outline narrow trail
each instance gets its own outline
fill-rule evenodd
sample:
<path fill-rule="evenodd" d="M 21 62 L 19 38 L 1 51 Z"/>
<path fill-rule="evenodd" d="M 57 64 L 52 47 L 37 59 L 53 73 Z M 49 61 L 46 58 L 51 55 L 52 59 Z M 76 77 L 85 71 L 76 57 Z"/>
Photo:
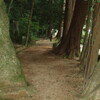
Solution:
<path fill-rule="evenodd" d="M 24 73 L 26 78 L 29 83 L 29 84 L 34 86 L 35 92 L 31 98 L 26 100 L 77 100 L 76 97 L 76 96 L 79 91 L 80 86 L 82 82 L 82 78 L 78 67 L 77 66 L 78 62 L 74 60 L 64 59 L 60 57 L 58 57 L 53 54 L 49 52 L 52 48 L 52 44 L 48 41 L 46 40 L 41 41 L 37 42 L 37 45 L 35 46 L 30 47 L 22 52 L 19 53 L 18 56 L 23 66 Z"/>

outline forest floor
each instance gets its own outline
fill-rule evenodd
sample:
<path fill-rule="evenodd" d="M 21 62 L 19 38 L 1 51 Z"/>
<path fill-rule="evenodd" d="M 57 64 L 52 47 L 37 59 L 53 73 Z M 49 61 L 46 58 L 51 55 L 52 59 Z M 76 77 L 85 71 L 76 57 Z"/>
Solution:
<path fill-rule="evenodd" d="M 35 91 L 34 92 L 30 98 L 26 97 L 22 99 L 20 98 L 16 100 L 77 100 L 76 97 L 77 94 L 79 94 L 80 88 L 82 84 L 82 73 L 81 73 L 79 68 L 78 65 L 79 62 L 75 60 L 67 59 L 60 57 L 57 56 L 51 53 L 50 51 L 52 48 L 52 43 L 51 43 L 47 40 L 39 40 L 35 46 L 32 46 L 18 53 L 18 58 L 19 56 L 20 61 L 23 66 L 24 73 L 27 81 L 28 81 L 29 85 L 33 85 L 31 86 L 35 87 L 30 89 Z"/>

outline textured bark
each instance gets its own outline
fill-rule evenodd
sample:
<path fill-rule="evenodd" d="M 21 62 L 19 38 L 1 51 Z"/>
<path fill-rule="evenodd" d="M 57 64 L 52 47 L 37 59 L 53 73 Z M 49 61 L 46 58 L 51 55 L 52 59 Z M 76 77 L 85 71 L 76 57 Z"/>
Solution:
<path fill-rule="evenodd" d="M 3 1 L 4 0 L 0 0 L 0 87 L 5 87 L 9 86 L 7 87 L 14 86 L 19 86 L 26 85 L 24 75 L 23 76 L 21 66 L 16 56 L 16 54 L 12 43 L 10 39 L 9 32 L 9 22 L 8 17 L 6 11 L 5 5 Z"/>
<path fill-rule="evenodd" d="M 65 39 L 62 39 L 60 44 L 56 49 L 56 51 L 55 49 L 56 54 L 60 54 L 62 55 L 66 53 L 68 57 L 69 55 L 72 59 L 76 54 L 78 56 L 79 55 L 80 47 L 80 43 L 82 31 L 83 26 L 85 21 L 85 16 L 86 18 L 88 4 L 87 1 L 82 0 L 80 1 L 81 0 L 76 0 L 75 8 L 72 20 L 71 25 L 68 32 L 64 38 Z"/>
<path fill-rule="evenodd" d="M 70 43 L 69 47 L 67 45 L 67 49 L 69 56 L 71 53 L 72 58 L 75 56 L 79 56 L 80 52 L 80 42 L 82 33 L 82 29 L 84 24 L 87 12 L 87 8 L 88 6 L 86 1 L 75 1 L 79 3 L 76 3 L 76 13 L 74 13 L 74 17 L 73 15 L 74 20 L 72 20 L 72 26 L 69 31 L 70 36 L 70 40 L 69 43 Z M 70 50 L 68 52 L 68 47 Z"/>
<path fill-rule="evenodd" d="M 85 52 L 87 48 L 86 49 L 88 42 L 88 41 L 91 31 L 92 26 L 93 12 L 91 9 L 92 5 L 93 7 L 92 0 L 91 2 L 88 6 L 88 13 L 86 18 L 86 22 L 85 26 L 86 24 L 85 33 L 83 45 L 83 47 L 80 57 L 81 62 L 83 58 L 84 59 Z"/>
<path fill-rule="evenodd" d="M 97 62 L 98 57 L 98 53 L 100 44 L 100 32 L 99 34 L 100 30 L 100 4 L 96 4 L 95 7 L 94 15 L 93 22 L 92 34 L 92 38 L 91 43 L 90 51 L 88 59 L 86 76 L 87 80 L 90 76 L 91 77 L 92 74 L 94 70 L 95 66 Z"/>
<path fill-rule="evenodd" d="M 81 97 L 80 95 L 77 100 L 100 100 L 100 61 L 95 68 L 95 70 L 92 76 L 88 81 L 87 83 L 88 83 L 85 87 L 85 88 L 82 94 L 81 93 Z"/>
<path fill-rule="evenodd" d="M 84 68 L 86 65 L 87 58 L 90 47 L 91 35 L 89 32 L 89 29 L 91 29 L 92 25 L 91 19 L 92 21 L 93 12 L 90 10 L 88 10 L 87 21 L 86 19 L 86 24 L 85 33 L 86 31 L 84 38 L 83 48 L 81 53 L 80 58 L 81 63 L 80 64 L 82 69 L 84 69 Z M 92 6 L 92 5 L 91 4 L 91 6 Z M 90 9 L 90 8 L 89 7 L 89 9 Z"/>
<path fill-rule="evenodd" d="M 86 70 L 85 74 L 86 74 L 85 76 L 86 80 L 86 84 L 84 88 L 84 90 L 79 99 L 77 100 L 100 100 L 100 62 L 97 63 L 98 52 L 100 44 L 100 4 L 98 3 L 96 3 L 94 12 L 93 25 L 92 32 L 92 36 L 90 50 L 89 55 L 87 61 L 88 59 L 87 65 L 85 69 L 86 69 L 85 72 Z"/>
<path fill-rule="evenodd" d="M 66 0 L 66 4 L 65 13 L 64 19 L 63 32 L 62 39 L 64 39 L 64 38 L 68 32 L 71 22 L 74 10 L 75 2 L 75 0 Z"/>

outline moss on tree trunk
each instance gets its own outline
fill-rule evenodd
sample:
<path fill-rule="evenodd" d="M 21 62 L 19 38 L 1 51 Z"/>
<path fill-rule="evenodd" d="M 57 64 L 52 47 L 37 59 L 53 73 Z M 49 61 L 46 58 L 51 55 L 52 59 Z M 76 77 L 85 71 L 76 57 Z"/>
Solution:
<path fill-rule="evenodd" d="M 20 64 L 16 56 L 16 52 L 15 51 L 9 35 L 9 20 L 6 12 L 6 8 L 3 0 L 0 0 L 0 87 L 13 86 L 19 86 L 26 85 L 25 79 L 23 74 L 22 73 L 21 65 Z"/>
<path fill-rule="evenodd" d="M 81 95 L 81 97 L 77 100 L 100 100 L 100 62 L 99 62 L 96 67 L 94 73 L 90 79 L 88 81 L 87 86 L 86 84 L 85 89 Z"/>
<path fill-rule="evenodd" d="M 96 3 L 94 9 L 93 23 L 92 32 L 92 36 L 90 49 L 86 64 L 84 65 L 86 65 L 85 68 L 85 74 L 84 72 L 85 76 L 85 79 L 86 83 L 85 81 L 86 84 L 83 92 L 79 100 L 100 100 L 100 61 L 98 64 L 97 61 L 98 54 L 100 42 L 100 4 L 98 3 Z"/>

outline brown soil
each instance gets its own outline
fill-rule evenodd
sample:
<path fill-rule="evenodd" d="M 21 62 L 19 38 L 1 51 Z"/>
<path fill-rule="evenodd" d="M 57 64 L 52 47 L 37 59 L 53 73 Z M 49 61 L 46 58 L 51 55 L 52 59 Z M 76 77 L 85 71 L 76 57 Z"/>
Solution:
<path fill-rule="evenodd" d="M 76 96 L 79 92 L 80 86 L 82 82 L 82 76 L 80 73 L 80 71 L 77 65 L 78 63 L 76 60 L 64 59 L 62 57 L 58 57 L 51 53 L 50 52 L 51 48 L 52 50 L 52 45 L 49 41 L 45 40 L 41 40 L 43 41 L 38 41 L 36 46 L 29 47 L 29 48 L 18 54 L 20 60 L 23 66 L 23 68 L 26 78 L 30 85 L 33 85 L 35 89 L 35 92 L 31 98 L 33 99 L 31 100 L 77 100 L 76 97 Z"/>

